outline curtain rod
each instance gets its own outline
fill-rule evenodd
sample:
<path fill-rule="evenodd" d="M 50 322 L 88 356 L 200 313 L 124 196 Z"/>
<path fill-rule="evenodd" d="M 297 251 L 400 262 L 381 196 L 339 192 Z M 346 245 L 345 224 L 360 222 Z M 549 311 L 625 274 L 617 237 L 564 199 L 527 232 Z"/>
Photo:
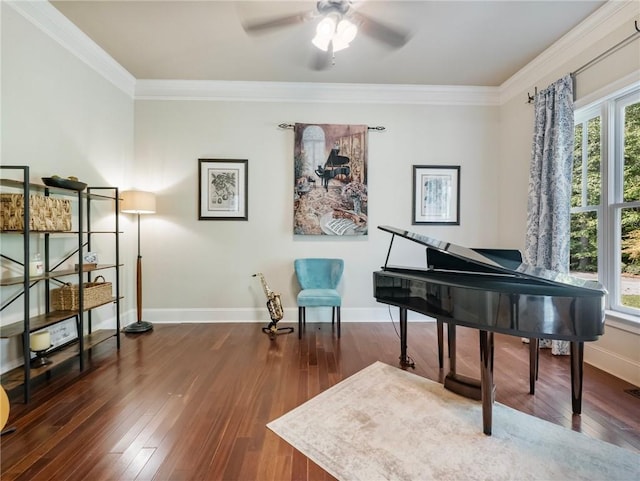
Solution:
<path fill-rule="evenodd" d="M 284 123 L 280 123 L 282 124 L 278 124 L 278 127 L 282 129 L 292 129 L 296 126 L 294 124 Z M 387 127 L 381 126 L 377 126 L 373 127 L 369 126 L 367 128 L 368 130 L 379 131 L 385 131 Z"/>
<path fill-rule="evenodd" d="M 634 23 L 635 29 L 636 31 L 620 42 L 607 50 L 590 61 L 580 67 L 570 74 L 571 76 L 575 78 L 575 76 L 607 57 L 619 49 L 623 47 L 640 36 L 640 28 L 637 19 Z"/>
<path fill-rule="evenodd" d="M 640 36 L 640 28 L 638 20 L 634 21 L 634 26 L 636 31 L 618 43 L 580 67 L 574 71 L 570 73 L 573 83 L 574 98 L 575 100 L 576 88 L 576 76 L 621 48 L 627 45 Z M 533 96 L 529 93 L 527 93 L 527 104 L 533 104 L 537 93 L 537 87 L 535 87 L 535 92 Z"/>

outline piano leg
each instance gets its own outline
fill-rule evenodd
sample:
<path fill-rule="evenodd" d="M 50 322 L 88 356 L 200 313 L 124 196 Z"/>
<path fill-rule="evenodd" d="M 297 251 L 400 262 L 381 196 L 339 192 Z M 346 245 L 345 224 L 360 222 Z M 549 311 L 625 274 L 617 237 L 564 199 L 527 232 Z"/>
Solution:
<path fill-rule="evenodd" d="M 438 353 L 439 369 L 443 369 L 443 321 L 437 318 L 437 331 L 438 349 Z M 450 353 L 450 346 L 449 351 Z"/>
<path fill-rule="evenodd" d="M 456 375 L 456 352 L 457 348 L 456 343 L 456 325 L 452 323 L 447 323 L 448 333 L 448 341 L 450 374 Z"/>
<path fill-rule="evenodd" d="M 570 342 L 571 364 L 571 379 L 572 401 L 573 414 L 581 414 L 582 392 L 583 368 L 584 342 Z"/>
<path fill-rule="evenodd" d="M 400 307 L 399 310 L 400 337 L 401 348 L 400 361 L 400 367 L 415 367 L 415 364 L 411 361 L 407 355 L 407 309 Z"/>
<path fill-rule="evenodd" d="M 495 389 L 493 382 L 494 341 L 494 332 L 480 331 L 481 378 L 481 391 L 483 419 L 483 432 L 487 435 L 491 435 L 492 427 L 492 411 Z"/>
<path fill-rule="evenodd" d="M 456 325 L 451 322 L 447 322 L 448 334 L 449 356 L 449 371 L 444 380 L 444 387 L 451 391 L 466 397 L 476 400 L 481 400 L 481 384 L 480 380 L 472 378 L 456 373 Z"/>
<path fill-rule="evenodd" d="M 530 362 L 530 394 L 535 394 L 535 384 L 538 377 L 539 355 L 539 338 L 529 338 Z"/>
<path fill-rule="evenodd" d="M 482 401 L 483 423 L 483 432 L 487 435 L 491 435 L 492 423 L 492 408 L 495 395 L 495 387 L 493 381 L 494 343 L 494 332 L 479 331 L 481 370 L 480 380 L 474 379 L 461 375 L 456 372 L 456 325 L 453 323 L 448 323 L 448 333 L 450 345 L 449 358 L 449 365 L 450 369 L 444 380 L 444 387 L 451 391 L 471 399 Z"/>

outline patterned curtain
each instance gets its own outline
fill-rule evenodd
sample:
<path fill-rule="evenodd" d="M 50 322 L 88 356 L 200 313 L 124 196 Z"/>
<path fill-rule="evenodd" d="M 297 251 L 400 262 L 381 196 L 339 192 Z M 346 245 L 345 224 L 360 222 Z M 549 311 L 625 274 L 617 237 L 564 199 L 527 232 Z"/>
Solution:
<path fill-rule="evenodd" d="M 572 188 L 572 175 L 574 131 L 573 87 L 571 76 L 567 75 L 539 93 L 535 99 L 535 121 L 528 193 L 528 207 L 527 230 L 525 244 L 525 256 L 528 264 L 564 273 L 568 272 L 569 265 L 570 225 L 570 204 Z M 553 354 L 569 354 L 569 341 L 551 341 L 541 340 L 540 347 L 551 347 Z"/>

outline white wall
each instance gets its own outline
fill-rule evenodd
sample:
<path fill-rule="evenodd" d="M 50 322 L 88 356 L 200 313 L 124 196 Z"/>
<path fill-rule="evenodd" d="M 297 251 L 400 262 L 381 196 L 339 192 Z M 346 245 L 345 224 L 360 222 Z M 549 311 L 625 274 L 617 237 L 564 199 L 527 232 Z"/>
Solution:
<path fill-rule="evenodd" d="M 144 219 L 145 305 L 152 309 L 152 317 L 174 321 L 227 319 L 246 320 L 268 319 L 262 287 L 252 273 L 263 272 L 272 289 L 281 294 L 288 320 L 295 320 L 297 286 L 293 272 L 293 261 L 296 257 L 333 256 L 345 258 L 343 320 L 387 318 L 387 309 L 372 298 L 372 272 L 383 265 L 390 236 L 377 229 L 376 225 L 387 224 L 465 244 L 493 246 L 498 240 L 497 210 L 498 180 L 496 146 L 498 130 L 497 107 L 279 102 L 243 102 L 168 100 L 135 101 L 136 179 L 142 187 L 158 192 L 158 215 Z M 369 132 L 369 236 L 360 238 L 341 238 L 293 235 L 293 131 L 276 127 L 282 122 L 364 124 L 386 126 L 386 132 Z M 198 221 L 197 199 L 198 195 L 197 172 L 199 158 L 248 159 L 249 185 L 249 221 Z M 461 165 L 461 225 L 444 227 L 411 226 L 413 164 Z M 424 253 L 417 253 L 415 261 L 423 261 Z M 399 253 L 403 250 L 401 240 L 396 242 Z M 165 309 L 180 309 L 176 312 L 160 312 Z"/>
<path fill-rule="evenodd" d="M 122 185 L 128 176 L 133 154 L 133 99 L 32 24 L 12 8 L 1 2 L 1 22 L 2 43 L 1 60 L 2 64 L 1 161 L 3 165 L 30 165 L 30 181 L 41 184 L 41 177 L 56 174 L 65 177 L 73 175 L 93 186 Z M 6 371 L 17 362 L 19 338 L 0 340 L 2 371 Z M 1 322 L 5 324 L 22 319 L 20 299 L 1 313 Z M 16 245 L 19 252 L 22 239 L 17 236 L 2 235 L 3 251 L 10 250 Z M 34 235 L 31 239 L 32 251 L 42 251 L 42 239 Z M 131 274 L 124 274 L 123 281 L 127 290 L 131 289 Z M 123 261 L 133 264 L 133 256 L 127 254 L 126 246 L 123 250 Z M 44 307 L 33 302 L 32 307 L 36 314 L 44 311 Z M 106 321 L 113 322 L 113 312 Z M 57 249 L 55 240 L 51 249 Z"/>

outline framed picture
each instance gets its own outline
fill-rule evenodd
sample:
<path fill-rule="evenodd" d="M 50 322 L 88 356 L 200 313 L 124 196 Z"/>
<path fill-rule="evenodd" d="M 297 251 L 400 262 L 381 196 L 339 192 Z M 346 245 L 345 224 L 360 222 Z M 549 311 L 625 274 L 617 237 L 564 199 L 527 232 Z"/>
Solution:
<path fill-rule="evenodd" d="M 460 225 L 460 166 L 435 166 L 413 165 L 413 215 L 412 224 Z"/>
<path fill-rule="evenodd" d="M 248 160 L 212 159 L 199 159 L 199 220 L 248 220 Z"/>

